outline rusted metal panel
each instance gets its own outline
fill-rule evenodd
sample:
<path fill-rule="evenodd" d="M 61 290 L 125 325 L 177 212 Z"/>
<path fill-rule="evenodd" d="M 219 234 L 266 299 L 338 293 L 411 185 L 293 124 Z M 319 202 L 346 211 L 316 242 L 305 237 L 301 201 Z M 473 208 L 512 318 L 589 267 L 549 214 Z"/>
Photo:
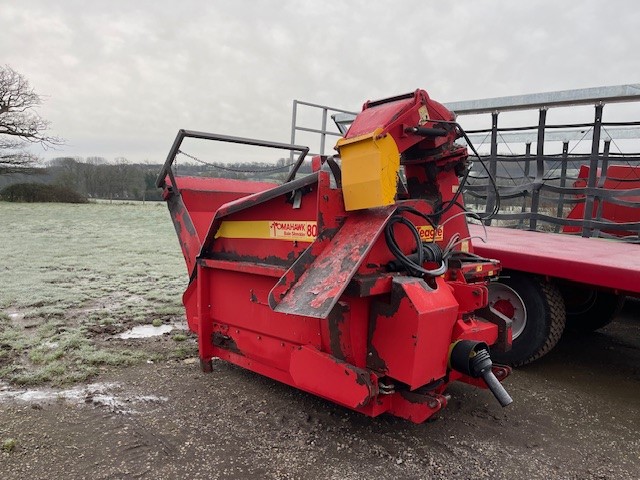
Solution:
<path fill-rule="evenodd" d="M 274 336 L 267 333 L 253 331 L 245 328 L 240 328 L 217 322 L 213 322 L 213 333 L 211 339 L 213 345 L 219 349 L 231 352 L 284 372 L 289 371 L 291 353 L 298 345 L 279 336 Z"/>
<path fill-rule="evenodd" d="M 201 322 L 211 324 L 215 323 L 227 325 L 229 329 L 229 335 L 236 339 L 238 345 L 242 350 L 242 341 L 237 341 L 237 335 L 245 331 L 251 332 L 256 335 L 267 336 L 280 339 L 284 342 L 289 342 L 293 344 L 308 344 L 319 348 L 321 343 L 319 332 L 319 319 L 300 315 L 286 315 L 275 312 L 267 305 L 267 295 L 275 281 L 274 277 L 254 274 L 224 269 L 208 268 L 201 269 L 208 275 L 209 285 L 206 295 L 210 305 L 206 316 L 201 318 Z"/>
<path fill-rule="evenodd" d="M 209 268 L 214 268 L 222 270 L 227 270 L 279 278 L 285 273 L 286 269 L 280 266 L 246 261 L 235 261 L 211 259 L 200 259 L 199 263 Z"/>
<path fill-rule="evenodd" d="M 331 354 L 340 360 L 353 363 L 351 356 L 351 351 L 350 332 L 348 331 L 349 305 L 344 302 L 338 302 L 329 315 L 327 321 L 329 336 L 329 347 Z"/>
<path fill-rule="evenodd" d="M 198 319 L 197 326 L 198 342 L 200 361 L 204 370 L 209 365 L 215 355 L 211 341 L 211 336 L 213 332 L 213 326 L 210 317 L 211 302 L 209 294 L 210 288 L 210 280 L 209 271 L 198 265 L 196 279 L 197 277 L 197 305 Z"/>
<path fill-rule="evenodd" d="M 287 288 L 286 293 L 275 291 L 270 297 L 276 304 L 274 310 L 281 313 L 304 315 L 319 318 L 326 318 L 334 306 L 383 230 L 386 223 L 395 210 L 395 205 L 354 213 L 350 215 L 340 229 L 330 241 L 319 239 L 309 247 L 310 256 L 299 259 L 285 275 Z M 314 255 L 316 250 L 321 250 L 320 254 Z M 308 261 L 315 256 L 314 260 Z"/>
<path fill-rule="evenodd" d="M 171 218 L 179 240 L 181 248 L 187 267 L 189 274 L 193 275 L 196 262 L 196 257 L 201 247 L 201 243 L 190 215 L 180 195 L 172 193 L 166 198 Z"/>
<path fill-rule="evenodd" d="M 421 423 L 431 417 L 446 406 L 448 402 L 447 397 L 436 393 L 432 393 L 423 395 L 407 392 L 400 395 L 394 395 L 392 399 L 392 403 L 390 407 L 389 412 L 399 417 L 404 418 L 414 423 Z"/>
<path fill-rule="evenodd" d="M 370 372 L 347 363 L 311 347 L 302 346 L 295 349 L 291 355 L 291 362 L 290 373 L 296 385 L 300 388 L 352 408 L 363 407 L 378 393 Z"/>
<path fill-rule="evenodd" d="M 377 352 L 370 358 L 379 358 L 384 364 L 386 375 L 408 385 L 411 390 L 444 377 L 447 371 L 448 352 L 454 325 L 458 317 L 458 303 L 443 278 L 437 278 L 435 289 L 428 286 L 421 278 L 400 277 L 393 280 L 390 302 L 377 301 L 372 305 L 370 322 L 374 327 L 370 341 L 371 352 Z M 375 369 L 380 366 L 370 363 L 368 367 Z"/>
<path fill-rule="evenodd" d="M 356 274 L 352 279 L 348 286 L 346 293 L 360 297 L 374 296 L 390 292 L 393 278 L 399 274 L 370 275 L 364 275 Z"/>

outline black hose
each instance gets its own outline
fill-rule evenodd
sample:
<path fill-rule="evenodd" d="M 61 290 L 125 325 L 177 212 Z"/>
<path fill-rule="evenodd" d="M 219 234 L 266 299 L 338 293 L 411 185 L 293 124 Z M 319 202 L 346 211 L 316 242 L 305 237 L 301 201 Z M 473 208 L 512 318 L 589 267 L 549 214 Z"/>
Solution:
<path fill-rule="evenodd" d="M 406 270 L 409 275 L 418 277 L 439 275 L 446 271 L 446 265 L 443 255 L 442 249 L 435 243 L 423 243 L 421 239 L 420 234 L 415 225 L 410 220 L 397 213 L 390 218 L 385 227 L 385 239 L 388 247 L 398 261 L 388 263 L 387 268 L 390 271 Z M 396 240 L 393 227 L 399 223 L 407 227 L 411 233 L 416 243 L 416 250 L 414 254 L 406 255 L 399 246 Z M 400 211 L 407 211 L 426 219 L 435 230 L 436 227 L 427 215 L 411 207 L 404 206 L 397 209 Z M 434 270 L 425 269 L 422 265 L 426 262 L 434 262 L 439 265 L 438 269 Z"/>
<path fill-rule="evenodd" d="M 415 225 L 406 218 L 400 215 L 393 215 L 386 224 L 385 229 L 385 239 L 388 247 L 401 265 L 405 267 L 409 274 L 413 276 L 421 276 L 427 273 L 422 266 L 424 258 L 421 246 L 422 244 L 419 233 Z M 407 227 L 416 241 L 417 249 L 416 253 L 417 257 L 415 261 L 404 254 L 397 243 L 393 230 L 393 225 L 400 223 Z"/>
<path fill-rule="evenodd" d="M 492 218 L 499 213 L 500 207 L 500 193 L 494 178 L 490 173 L 487 167 L 464 130 L 457 122 L 441 120 L 437 123 L 451 124 L 455 126 L 467 143 L 469 147 L 486 172 L 494 190 L 496 199 L 493 210 L 485 215 L 479 215 L 484 221 Z M 471 168 L 467 168 L 461 180 L 460 180 L 458 188 L 453 198 L 444 206 L 437 211 L 433 212 L 432 216 L 437 217 L 441 216 L 456 204 L 458 199 L 468 180 Z"/>

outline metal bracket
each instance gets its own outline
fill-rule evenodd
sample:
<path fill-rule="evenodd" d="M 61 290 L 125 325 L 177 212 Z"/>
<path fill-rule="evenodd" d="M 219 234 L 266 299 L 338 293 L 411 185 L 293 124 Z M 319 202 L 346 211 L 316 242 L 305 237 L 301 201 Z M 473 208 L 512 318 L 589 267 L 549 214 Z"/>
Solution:
<path fill-rule="evenodd" d="M 509 351 L 512 346 L 511 341 L 511 335 L 512 323 L 511 319 L 501 313 L 492 307 L 488 306 L 478 310 L 477 309 L 476 314 L 489 322 L 498 325 L 498 338 L 496 344 L 492 345 L 491 347 L 495 352 L 502 353 Z"/>

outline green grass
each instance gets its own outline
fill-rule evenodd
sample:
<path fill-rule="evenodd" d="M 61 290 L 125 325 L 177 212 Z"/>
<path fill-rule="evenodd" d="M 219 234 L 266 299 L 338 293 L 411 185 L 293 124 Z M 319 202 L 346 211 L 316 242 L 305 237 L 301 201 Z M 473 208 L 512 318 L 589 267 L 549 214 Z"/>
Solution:
<path fill-rule="evenodd" d="M 4 440 L 2 443 L 2 450 L 6 452 L 12 452 L 15 448 L 17 444 L 16 440 L 12 438 L 11 438 Z"/>
<path fill-rule="evenodd" d="M 96 203 L 80 205 L 58 204 L 20 204 L 0 202 L 0 217 L 3 221 L 0 237 L 2 260 L 0 266 L 0 378 L 17 384 L 32 385 L 40 383 L 63 384 L 83 380 L 95 374 L 104 366 L 125 366 L 149 359 L 152 355 L 138 349 L 131 351 L 110 342 L 108 347 L 94 340 L 90 326 L 114 326 L 121 330 L 137 324 L 161 323 L 182 318 L 184 313 L 180 298 L 188 279 L 180 250 L 166 206 L 162 203 L 136 203 L 118 204 Z"/>
<path fill-rule="evenodd" d="M 176 360 L 183 360 L 192 357 L 196 357 L 198 354 L 197 344 L 195 342 L 191 344 L 186 342 L 181 342 L 177 348 L 172 352 L 170 353 L 169 357 Z"/>

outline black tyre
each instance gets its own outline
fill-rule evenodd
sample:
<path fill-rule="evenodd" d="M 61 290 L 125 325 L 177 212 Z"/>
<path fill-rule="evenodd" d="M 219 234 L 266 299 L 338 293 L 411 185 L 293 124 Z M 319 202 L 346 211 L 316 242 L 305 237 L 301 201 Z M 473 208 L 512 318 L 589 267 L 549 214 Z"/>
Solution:
<path fill-rule="evenodd" d="M 614 293 L 585 287 L 577 284 L 564 283 L 559 285 L 560 291 L 564 299 L 566 308 L 567 322 L 566 326 L 568 330 L 576 332 L 591 332 L 601 328 L 609 324 L 620 312 L 624 305 L 625 297 Z"/>
<path fill-rule="evenodd" d="M 518 366 L 527 364 L 541 357 L 547 353 L 556 345 L 562 334 L 565 327 L 566 319 L 565 307 L 562 295 L 556 286 L 535 275 L 509 271 L 503 271 L 499 279 L 489 285 L 489 305 L 504 315 L 512 319 L 512 328 L 513 342 L 512 349 L 505 353 L 492 353 L 492 357 L 495 362 Z"/>

